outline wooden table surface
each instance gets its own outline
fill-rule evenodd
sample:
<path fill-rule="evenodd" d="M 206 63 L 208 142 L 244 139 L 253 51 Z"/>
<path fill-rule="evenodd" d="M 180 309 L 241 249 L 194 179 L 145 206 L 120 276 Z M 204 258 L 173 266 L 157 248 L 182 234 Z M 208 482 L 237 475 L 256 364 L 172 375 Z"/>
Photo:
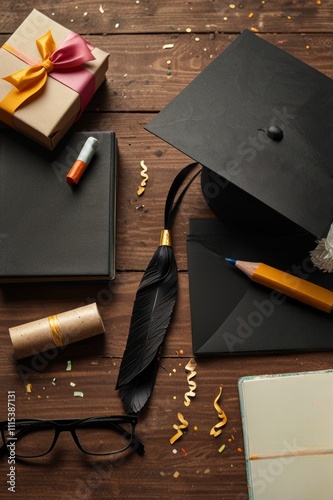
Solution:
<path fill-rule="evenodd" d="M 34 7 L 70 29 L 83 35 L 93 44 L 111 53 L 106 80 L 75 127 L 79 130 L 113 130 L 117 134 L 119 145 L 116 278 L 114 283 L 50 284 L 28 284 L 4 286 L 0 289 L 0 419 L 7 419 L 7 391 L 15 391 L 16 417 L 66 418 L 124 413 L 115 385 L 127 337 L 134 297 L 143 272 L 156 248 L 162 227 L 165 196 L 173 177 L 189 159 L 146 131 L 143 127 L 218 55 L 224 50 L 243 28 L 254 30 L 261 37 L 333 78 L 333 1 L 306 0 L 295 2 L 290 1 L 254 0 L 233 3 L 217 0 L 168 0 L 59 1 L 2 0 L 0 11 L 0 43 L 4 43 Z M 243 500 L 247 499 L 247 489 L 237 382 L 241 376 L 270 373 L 282 373 L 332 368 L 332 353 L 310 353 L 264 356 L 197 359 L 196 395 L 187 409 L 182 402 L 188 388 L 185 366 L 192 357 L 186 246 L 189 219 L 193 217 L 214 218 L 201 195 L 199 179 L 186 194 L 177 216 L 173 233 L 174 247 L 179 269 L 179 298 L 164 347 L 153 395 L 139 417 L 137 432 L 146 449 L 144 458 L 135 454 L 100 462 L 86 457 L 77 449 L 69 436 L 62 436 L 54 452 L 44 459 L 16 463 L 16 494 L 9 492 L 7 483 L 9 468 L 6 458 L 0 462 L 0 498 L 65 500 L 101 498 L 196 500 L 208 499 Z M 29 361 L 14 362 L 7 328 L 93 302 L 97 302 L 106 327 L 106 335 L 68 346 L 54 359 L 36 357 Z M 221 405 L 229 418 L 221 436 L 215 439 L 208 434 L 218 417 L 212 404 L 221 383 L 224 387 Z M 172 446 L 169 442 L 180 411 L 190 423 L 187 432 Z M 140 163 L 143 159 L 148 168 L 149 180 L 144 195 L 138 199 L 136 191 L 140 179 Z M 84 391 L 84 398 L 74 398 L 70 382 L 74 382 L 77 390 Z M 25 384 L 28 380 L 32 385 L 32 394 L 27 394 Z M 65 371 L 69 358 L 72 362 L 72 372 Z M 218 450 L 224 442 L 226 446 L 221 454 Z"/>

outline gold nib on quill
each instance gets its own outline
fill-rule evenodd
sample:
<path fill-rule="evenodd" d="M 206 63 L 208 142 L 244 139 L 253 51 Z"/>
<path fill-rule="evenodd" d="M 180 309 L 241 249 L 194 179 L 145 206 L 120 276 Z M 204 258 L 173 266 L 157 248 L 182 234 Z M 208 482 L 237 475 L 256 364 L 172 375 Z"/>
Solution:
<path fill-rule="evenodd" d="M 171 239 L 170 231 L 166 229 L 165 229 L 161 231 L 160 238 L 159 246 L 172 246 Z"/>

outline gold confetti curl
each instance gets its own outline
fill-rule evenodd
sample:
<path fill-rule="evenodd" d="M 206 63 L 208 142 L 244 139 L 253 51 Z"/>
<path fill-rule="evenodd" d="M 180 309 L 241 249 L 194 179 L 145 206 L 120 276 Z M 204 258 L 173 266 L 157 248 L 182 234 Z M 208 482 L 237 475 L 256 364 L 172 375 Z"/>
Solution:
<path fill-rule="evenodd" d="M 185 367 L 186 371 L 190 372 L 187 376 L 187 380 L 189 387 L 189 391 L 185 393 L 184 398 L 184 405 L 188 407 L 189 406 L 191 402 L 191 398 L 193 398 L 196 394 L 195 392 L 197 385 L 193 380 L 190 380 L 195 377 L 196 373 L 195 369 L 197 365 L 196 364 L 195 360 L 192 358 Z"/>
<path fill-rule="evenodd" d="M 223 386 L 221 384 L 218 396 L 215 398 L 214 402 L 214 406 L 218 414 L 218 417 L 222 420 L 215 425 L 214 425 L 210 431 L 210 435 L 212 435 L 215 437 L 219 436 L 222 432 L 222 428 L 227 422 L 227 417 L 225 413 L 221 408 L 218 403 L 222 393 Z"/>
<path fill-rule="evenodd" d="M 137 195 L 140 196 L 142 195 L 145 190 L 146 185 L 149 177 L 148 176 L 147 171 L 147 167 L 144 162 L 143 159 L 140 163 L 140 165 L 142 169 L 141 171 L 141 175 L 143 178 L 140 185 L 137 189 Z"/>
<path fill-rule="evenodd" d="M 170 444 L 172 444 L 180 438 L 183 434 L 183 429 L 185 429 L 188 427 L 188 423 L 180 412 L 177 413 L 178 418 L 181 423 L 181 425 L 174 424 L 173 427 L 177 432 L 174 436 L 170 438 Z"/>

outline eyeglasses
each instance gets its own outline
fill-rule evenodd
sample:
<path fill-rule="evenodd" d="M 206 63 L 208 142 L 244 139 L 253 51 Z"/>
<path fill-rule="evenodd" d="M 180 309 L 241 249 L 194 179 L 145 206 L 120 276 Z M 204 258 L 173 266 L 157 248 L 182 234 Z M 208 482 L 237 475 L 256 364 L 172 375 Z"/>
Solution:
<path fill-rule="evenodd" d="M 54 448 L 60 433 L 65 431 L 70 432 L 76 444 L 82 452 L 92 455 L 109 455 L 122 452 L 131 447 L 140 455 L 144 455 L 144 446 L 135 436 L 134 431 L 139 417 L 126 415 L 127 416 L 103 416 L 81 419 L 64 419 L 56 420 L 34 419 L 18 419 L 14 422 L 0 421 L 0 429 L 4 446 L 0 447 L 0 455 L 13 455 L 19 458 L 34 458 L 46 455 Z"/>

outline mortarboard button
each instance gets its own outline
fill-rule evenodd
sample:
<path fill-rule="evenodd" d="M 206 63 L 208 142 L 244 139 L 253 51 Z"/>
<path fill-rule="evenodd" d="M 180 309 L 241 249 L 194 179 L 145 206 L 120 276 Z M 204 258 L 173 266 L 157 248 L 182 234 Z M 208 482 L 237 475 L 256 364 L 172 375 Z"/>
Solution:
<path fill-rule="evenodd" d="M 277 141 L 281 141 L 283 137 L 283 130 L 279 127 L 275 125 L 273 125 L 269 127 L 267 131 L 267 136 L 273 140 Z"/>
<path fill-rule="evenodd" d="M 333 187 L 333 98 L 333 83 L 332 79 L 249 31 L 245 30 L 218 56 L 149 123 L 145 128 L 175 147 L 203 166 L 201 178 L 204 197 L 211 208 L 224 221 L 228 221 L 249 229 L 257 228 L 266 233 L 271 232 L 282 234 L 309 231 L 317 240 L 326 236 L 333 219 L 332 191 Z"/>

